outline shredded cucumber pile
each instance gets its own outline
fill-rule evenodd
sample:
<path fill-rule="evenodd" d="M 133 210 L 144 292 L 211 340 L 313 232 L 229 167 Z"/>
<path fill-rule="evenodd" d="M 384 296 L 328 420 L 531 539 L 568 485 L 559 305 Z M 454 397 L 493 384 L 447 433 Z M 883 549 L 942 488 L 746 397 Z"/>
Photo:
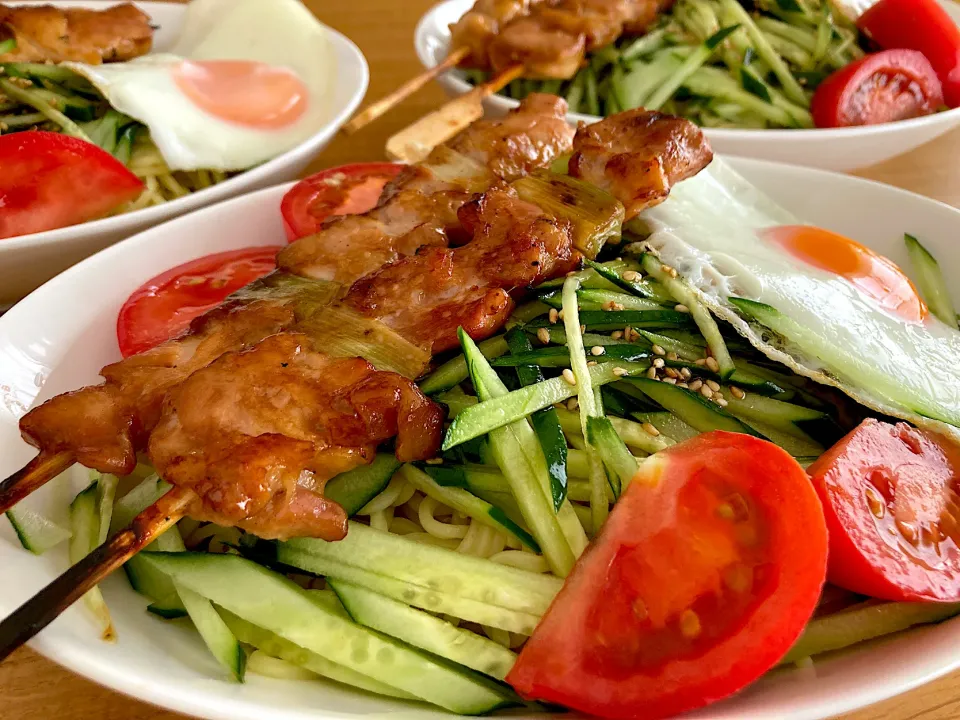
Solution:
<path fill-rule="evenodd" d="M 38 63 L 0 63 L 0 135 L 37 129 L 61 133 L 88 141 L 100 147 L 126 165 L 147 186 L 141 196 L 120 210 L 127 212 L 173 200 L 224 181 L 229 174 L 217 170 L 171 171 L 151 139 L 148 128 L 141 123 L 111 108 L 96 88 L 83 77 L 66 68 Z"/>
<path fill-rule="evenodd" d="M 627 37 L 590 54 L 589 61 L 570 81 L 515 79 L 502 93 L 517 100 L 535 91 L 565 96 L 572 112 L 603 116 L 639 107 L 684 117 L 704 127 L 731 128 L 813 128 L 813 121 L 809 111 L 811 94 L 826 76 L 864 55 L 858 30 L 826 0 L 761 0 L 750 4 L 732 0 L 680 0 L 642 37 Z M 466 71 L 467 80 L 476 83 L 487 79 L 485 72 Z"/>
<path fill-rule="evenodd" d="M 504 334 L 476 343 L 461 332 L 461 350 L 419 383 L 422 390 L 448 407 L 450 421 L 439 458 L 403 465 L 386 449 L 371 463 L 333 478 L 324 491 L 352 516 L 347 537 L 337 543 L 305 538 L 266 542 L 239 530 L 185 519 L 124 565 L 130 584 L 151 603 L 146 609 L 159 619 L 189 618 L 228 677 L 241 682 L 246 671 L 291 680 L 325 679 L 396 699 L 423 701 L 456 713 L 479 714 L 523 703 L 503 681 L 580 555 L 647 456 L 701 433 L 720 429 L 767 438 L 807 464 L 859 422 L 858 406 L 764 358 L 711 316 L 675 272 L 637 245 L 611 245 L 582 271 L 539 286 L 535 298 L 515 311 Z M 70 558 L 75 562 L 170 489 L 148 466 L 121 480 L 97 473 L 71 506 L 69 530 L 21 507 L 8 513 L 24 547 L 39 554 L 70 538 Z M 782 663 L 809 664 L 809 657 L 960 613 L 960 604 L 880 602 L 828 587 L 818 612 Z M 944 280 L 935 260 L 925 250 L 918 267 L 924 287 L 944 295 Z M 95 589 L 84 598 L 107 637 L 114 632 L 104 598 Z M 957 317 L 949 301 L 942 301 L 942 313 Z"/>

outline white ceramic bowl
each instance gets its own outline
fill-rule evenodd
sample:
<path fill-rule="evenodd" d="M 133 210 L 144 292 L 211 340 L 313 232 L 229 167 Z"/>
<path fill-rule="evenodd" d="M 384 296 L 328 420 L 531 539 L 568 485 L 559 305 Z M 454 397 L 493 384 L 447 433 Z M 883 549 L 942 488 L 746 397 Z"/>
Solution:
<path fill-rule="evenodd" d="M 840 171 L 847 171 L 872 165 L 909 151 L 939 136 L 960 124 L 960 107 L 933 115 L 880 125 L 853 128 L 796 130 L 705 129 L 714 150 L 721 153 L 785 162 Z M 445 0 L 429 10 L 420 21 L 415 32 L 415 47 L 421 63 L 426 67 L 434 67 L 446 57 L 450 39 L 449 26 L 472 7 L 472 0 Z M 472 88 L 456 70 L 441 76 L 438 81 L 449 95 L 461 95 Z M 518 105 L 518 101 L 496 94 L 484 100 L 484 108 L 490 115 L 499 115 Z M 960 6 L 950 0 L 940 0 L 953 19 L 960 24 Z M 567 117 L 571 123 L 597 121 L 600 117 L 571 112 Z"/>
<path fill-rule="evenodd" d="M 328 119 L 309 139 L 278 157 L 215 186 L 166 203 L 123 215 L 51 231 L 0 240 L 0 308 L 21 298 L 47 280 L 87 256 L 148 227 L 193 210 L 234 196 L 297 178 L 319 151 L 323 149 L 358 106 L 368 87 L 368 68 L 363 55 L 351 41 L 341 34 L 328 28 L 335 63 L 336 80 L 330 97 Z M 155 35 L 154 50 L 161 51 L 170 46 L 179 35 L 187 4 L 137 1 L 136 5 L 150 16 L 159 27 Z M 95 0 L 42 0 L 42 4 L 52 4 L 58 7 L 103 7 L 109 4 Z"/>
<path fill-rule="evenodd" d="M 34 452 L 19 437 L 17 422 L 28 407 L 59 392 L 96 382 L 100 366 L 119 359 L 115 331 L 117 311 L 132 290 L 162 270 L 212 252 L 284 242 L 278 203 L 289 185 L 259 191 L 160 225 L 85 260 L 34 292 L 0 319 L 0 478 L 22 465 Z M 35 640 L 32 647 L 67 668 L 114 689 L 170 709 L 207 718 L 231 720 L 386 717 L 411 719 L 444 715 L 423 706 L 381 699 L 329 683 L 295 683 L 250 675 L 243 686 L 227 682 L 193 630 L 146 614 L 145 605 L 120 572 L 102 585 L 120 636 L 116 644 L 101 643 L 82 606 L 70 609 Z M 740 696 L 695 714 L 702 720 L 794 720 L 832 717 L 911 689 L 960 666 L 960 618 L 935 627 L 920 629 L 817 662 L 814 671 L 791 669 L 769 675 Z M 857 239 L 902 264 L 907 262 L 901 233 L 912 232 L 936 255 L 949 277 L 960 275 L 960 210 L 891 187 L 832 173 L 753 160 L 731 159 L 733 166 L 801 218 Z M 68 566 L 62 547 L 38 558 L 21 549 L 7 523 L 0 520 L 0 565 L 4 573 L 0 589 L 0 616 L 7 614 Z M 55 519 L 63 517 L 72 489 L 57 481 L 26 501 Z M 960 289 L 954 285 L 955 301 L 960 302 Z"/>

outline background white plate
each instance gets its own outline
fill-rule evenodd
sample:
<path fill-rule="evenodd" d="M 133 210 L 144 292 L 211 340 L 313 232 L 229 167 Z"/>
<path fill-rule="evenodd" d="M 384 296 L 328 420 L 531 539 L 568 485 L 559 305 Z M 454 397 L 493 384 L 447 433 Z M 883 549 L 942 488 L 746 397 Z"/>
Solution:
<path fill-rule="evenodd" d="M 0 319 L 0 478 L 22 465 L 35 452 L 20 439 L 16 420 L 37 400 L 96 381 L 99 367 L 119 358 L 115 334 L 116 312 L 132 290 L 164 269 L 213 252 L 284 242 L 278 203 L 288 185 L 241 197 L 161 225 L 91 257 L 42 287 Z M 226 720 L 305 720 L 309 718 L 356 718 L 362 715 L 418 718 L 443 716 L 425 706 L 384 700 L 326 683 L 295 683 L 250 675 L 244 686 L 228 683 L 191 628 L 158 619 L 144 612 L 146 604 L 119 573 L 103 585 L 120 636 L 116 645 L 102 643 L 81 606 L 69 610 L 36 640 L 33 647 L 65 667 L 119 691 L 185 713 Z M 871 644 L 816 664 L 815 671 L 786 670 L 770 675 L 737 698 L 701 711 L 695 717 L 714 720 L 794 720 L 830 717 L 898 694 L 960 667 L 960 623 L 959 619 Z M 914 233 L 938 257 L 949 278 L 960 274 L 960 211 L 904 191 L 858 179 L 807 169 L 735 158 L 734 166 L 800 217 L 856 239 L 905 264 L 902 232 Z M 0 615 L 7 614 L 68 566 L 62 547 L 40 558 L 21 550 L 6 522 L 0 519 L 0 565 L 4 573 L 0 591 Z M 59 482 L 28 500 L 54 517 L 63 516 L 72 489 Z"/>
<path fill-rule="evenodd" d="M 21 298 L 47 280 L 78 261 L 109 245 L 165 220 L 224 199 L 297 178 L 310 162 L 327 144 L 360 103 L 367 89 L 368 69 L 363 55 L 351 41 L 331 28 L 327 28 L 335 63 L 336 81 L 333 85 L 326 122 L 309 139 L 278 157 L 215 186 L 166 203 L 123 215 L 46 232 L 0 240 L 0 308 Z M 186 3 L 134 2 L 160 28 L 155 32 L 154 51 L 162 51 L 172 45 L 179 35 L 186 8 Z M 92 0 L 43 0 L 38 3 L 13 3 L 18 4 L 51 4 L 58 7 L 80 7 L 103 8 L 115 3 Z M 271 0 L 261 0 L 267 7 Z"/>
<path fill-rule="evenodd" d="M 910 120 L 864 127 L 832 129 L 791 130 L 704 129 L 713 148 L 717 152 L 842 171 L 870 166 L 913 149 L 960 125 L 960 107 L 940 113 Z M 445 0 L 432 8 L 423 16 L 415 32 L 415 47 L 421 63 L 426 67 L 433 67 L 446 57 L 450 39 L 449 24 L 454 22 L 472 7 L 473 0 Z M 447 72 L 437 80 L 449 95 L 461 95 L 472 87 L 455 72 Z M 485 99 L 484 106 L 488 114 L 499 115 L 518 105 L 518 101 L 497 95 Z M 939 0 L 953 19 L 960 24 L 960 5 L 950 0 Z M 597 121 L 599 117 L 571 112 L 568 117 L 571 123 Z"/>

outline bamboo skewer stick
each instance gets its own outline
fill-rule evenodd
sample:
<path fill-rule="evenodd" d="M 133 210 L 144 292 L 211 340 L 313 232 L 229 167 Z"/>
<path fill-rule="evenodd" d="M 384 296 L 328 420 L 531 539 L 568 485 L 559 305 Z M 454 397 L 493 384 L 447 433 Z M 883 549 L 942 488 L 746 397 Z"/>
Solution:
<path fill-rule="evenodd" d="M 409 163 L 415 163 L 424 159 L 434 147 L 449 140 L 483 115 L 482 99 L 495 93 L 524 73 L 524 66 L 518 64 L 508 68 L 487 82 L 477 86 L 469 92 L 447 103 L 437 110 L 421 118 L 406 128 L 389 138 L 386 145 L 386 155 L 392 160 Z"/>
<path fill-rule="evenodd" d="M 452 69 L 469 54 L 469 48 L 461 47 L 451 52 L 444 61 L 408 81 L 386 96 L 370 105 L 345 124 L 342 129 L 345 134 L 353 134 L 373 121 L 422 88 L 429 82 L 448 70 Z"/>
<path fill-rule="evenodd" d="M 37 634 L 84 594 L 180 520 L 196 496 L 192 490 L 175 487 L 134 519 L 130 527 L 118 533 L 48 585 L 0 623 L 0 662 Z"/>
<path fill-rule="evenodd" d="M 74 462 L 73 456 L 67 452 L 47 453 L 41 452 L 23 468 L 10 476 L 0 483 L 0 513 L 4 513 L 12 508 L 21 500 L 71 466 Z"/>

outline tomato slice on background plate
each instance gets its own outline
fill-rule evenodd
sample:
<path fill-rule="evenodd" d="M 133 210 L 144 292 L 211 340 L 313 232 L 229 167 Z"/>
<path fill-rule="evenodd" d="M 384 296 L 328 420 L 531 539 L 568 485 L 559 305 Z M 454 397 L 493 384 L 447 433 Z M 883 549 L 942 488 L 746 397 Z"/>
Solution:
<path fill-rule="evenodd" d="M 524 697 L 552 702 L 606 718 L 667 717 L 708 704 L 736 692 L 769 670 L 795 642 L 816 607 L 826 574 L 827 533 L 819 501 L 806 473 L 785 451 L 767 441 L 741 434 L 714 431 L 671 447 L 644 461 L 597 537 L 583 555 L 521 653 L 507 680 Z"/>
<path fill-rule="evenodd" d="M 146 282 L 131 295 L 120 310 L 117 322 L 117 332 L 120 349 L 125 358 L 156 346 L 186 330 L 192 320 L 220 303 L 232 293 L 275 269 L 275 258 L 280 247 L 267 246 L 242 249 L 209 255 L 186 263 L 171 269 Z"/>
<path fill-rule="evenodd" d="M 0 239 L 56 229 L 98 219 L 139 196 L 144 187 L 143 183 L 118 160 L 97 146 L 83 140 L 57 133 L 40 131 L 29 131 L 0 136 Z"/>
<path fill-rule="evenodd" d="M 402 170 L 405 165 L 390 163 L 359 163 L 327 169 L 301 181 L 284 196 L 281 207 L 285 228 L 289 242 L 316 233 L 329 216 L 362 213 L 375 207 L 384 186 Z"/>
<path fill-rule="evenodd" d="M 823 128 L 870 125 L 912 118 L 934 113 L 944 103 L 942 86 L 933 67 L 923 54 L 915 50 L 895 49 L 868 55 L 831 74 L 818 87 L 811 101 L 811 111 L 816 127 Z"/>
<path fill-rule="evenodd" d="M 960 106 L 960 29 L 943 7 L 934 0 L 881 0 L 864 12 L 857 21 L 857 26 L 883 49 L 905 48 L 922 52 L 936 71 L 941 82 L 946 103 L 951 108 Z"/>
<path fill-rule="evenodd" d="M 836 585 L 868 596 L 895 601 L 960 601 L 960 502 L 957 492 L 960 481 L 960 451 L 941 436 L 900 423 L 893 425 L 868 418 L 808 468 L 824 509 L 830 536 L 829 580 Z"/>

